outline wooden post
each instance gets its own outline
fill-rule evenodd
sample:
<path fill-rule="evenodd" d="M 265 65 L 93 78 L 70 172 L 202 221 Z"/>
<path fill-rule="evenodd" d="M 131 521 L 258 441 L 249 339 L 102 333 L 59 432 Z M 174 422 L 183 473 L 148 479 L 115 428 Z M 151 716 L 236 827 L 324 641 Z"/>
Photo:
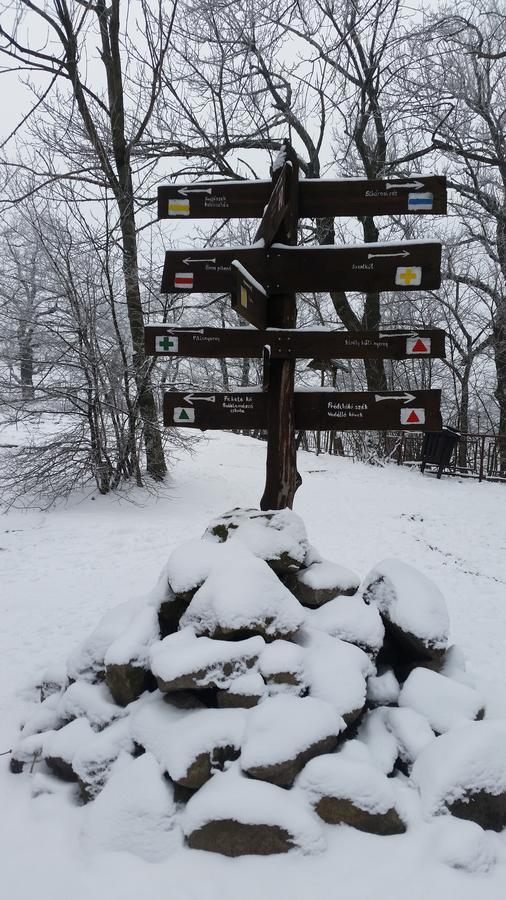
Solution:
<path fill-rule="evenodd" d="M 269 368 L 268 407 L 268 429 L 265 489 L 260 504 L 261 509 L 280 509 L 293 506 L 294 495 L 301 481 L 296 468 L 296 454 L 294 408 L 294 392 L 295 360 L 270 359 Z M 286 172 L 285 199 L 288 209 L 276 234 L 276 241 L 294 246 L 297 241 L 298 203 L 298 163 L 296 154 L 287 140 L 284 146 L 284 161 L 289 164 Z M 277 328 L 296 328 L 296 293 L 275 294 L 271 293 L 268 301 L 267 326 Z M 273 190 L 282 174 L 279 170 L 273 173 Z"/>

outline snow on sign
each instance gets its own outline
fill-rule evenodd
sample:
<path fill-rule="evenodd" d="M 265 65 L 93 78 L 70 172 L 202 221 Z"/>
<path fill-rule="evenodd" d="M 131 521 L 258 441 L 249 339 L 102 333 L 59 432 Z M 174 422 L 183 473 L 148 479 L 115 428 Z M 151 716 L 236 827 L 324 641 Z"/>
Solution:
<path fill-rule="evenodd" d="M 400 413 L 400 421 L 401 425 L 425 425 L 425 408 L 401 408 Z"/>
<path fill-rule="evenodd" d="M 396 271 L 395 280 L 395 285 L 401 285 L 405 287 L 413 287 L 421 285 L 422 273 L 422 268 L 415 266 L 408 266 L 406 267 L 397 267 Z"/>
<path fill-rule="evenodd" d="M 406 343 L 406 355 L 431 355 L 431 337 L 421 337 L 417 336 L 412 338 L 407 338 Z"/>

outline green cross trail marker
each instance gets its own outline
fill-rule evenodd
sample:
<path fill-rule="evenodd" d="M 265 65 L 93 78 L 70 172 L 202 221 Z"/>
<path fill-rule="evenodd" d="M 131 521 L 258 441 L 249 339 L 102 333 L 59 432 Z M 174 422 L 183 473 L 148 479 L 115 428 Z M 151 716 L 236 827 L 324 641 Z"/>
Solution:
<path fill-rule="evenodd" d="M 156 351 L 161 352 L 170 352 L 177 353 L 178 349 L 178 338 L 170 336 L 157 336 L 156 341 Z"/>

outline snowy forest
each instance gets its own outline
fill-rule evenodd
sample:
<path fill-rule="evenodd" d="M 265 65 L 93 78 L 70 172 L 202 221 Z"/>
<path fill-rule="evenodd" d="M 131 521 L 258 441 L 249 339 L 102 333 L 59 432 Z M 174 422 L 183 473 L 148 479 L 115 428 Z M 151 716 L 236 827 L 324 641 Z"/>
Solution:
<path fill-rule="evenodd" d="M 438 174 L 448 177 L 449 216 L 302 220 L 299 243 L 320 245 L 435 238 L 443 243 L 443 282 L 439 292 L 303 294 L 298 297 L 298 325 L 331 326 L 352 331 L 412 327 L 443 328 L 447 333 L 447 359 L 423 362 L 354 361 L 338 367 L 333 376 L 338 390 L 443 388 L 443 421 L 464 433 L 506 434 L 506 11 L 502 0 L 460 0 L 417 7 L 403 0 L 116 0 L 3 0 L 0 25 L 3 95 L 20 97 L 15 118 L 1 136 L 0 397 L 2 423 L 17 427 L 22 439 L 6 447 L 0 487 L 9 500 L 29 493 L 46 503 L 90 479 L 104 495 L 126 481 L 139 485 L 163 481 L 175 452 L 193 441 L 160 425 L 160 398 L 166 387 L 221 389 L 259 384 L 262 368 L 257 361 L 149 359 L 144 356 L 144 324 L 156 322 L 224 326 L 238 324 L 228 295 L 159 295 L 164 250 L 171 248 L 251 244 L 256 222 L 156 222 L 156 194 L 159 184 L 207 179 L 264 179 L 285 138 L 290 138 L 300 158 L 301 178 L 375 178 Z M 298 384 L 317 385 L 330 376 L 302 364 L 297 369 Z"/>

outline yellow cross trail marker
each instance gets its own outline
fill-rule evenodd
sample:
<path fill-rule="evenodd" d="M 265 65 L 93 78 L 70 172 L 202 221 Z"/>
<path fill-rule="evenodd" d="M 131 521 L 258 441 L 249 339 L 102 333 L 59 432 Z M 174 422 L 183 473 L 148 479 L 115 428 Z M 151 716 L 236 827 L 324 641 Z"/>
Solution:
<path fill-rule="evenodd" d="M 422 271 L 421 267 L 397 267 L 396 271 L 395 282 L 396 285 L 401 285 L 407 287 L 420 285 Z"/>

